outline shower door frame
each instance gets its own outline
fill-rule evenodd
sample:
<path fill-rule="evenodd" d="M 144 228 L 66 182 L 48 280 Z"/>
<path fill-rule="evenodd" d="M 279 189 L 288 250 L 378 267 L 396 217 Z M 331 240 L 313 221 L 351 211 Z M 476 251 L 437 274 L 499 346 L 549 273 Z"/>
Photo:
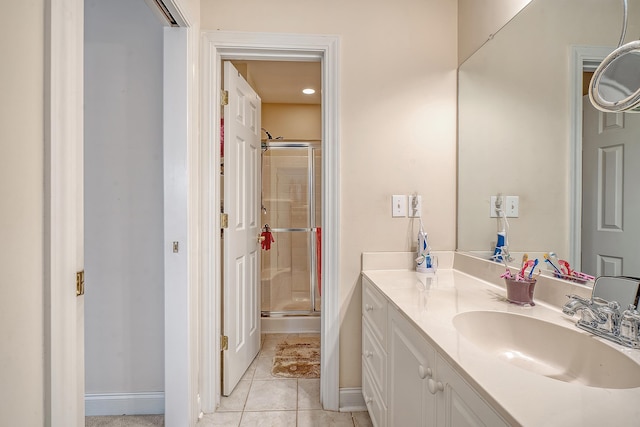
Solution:
<path fill-rule="evenodd" d="M 308 207 L 309 223 L 309 227 L 295 228 L 277 228 L 269 227 L 272 232 L 309 232 L 308 243 L 309 254 L 311 262 L 309 275 L 310 285 L 310 310 L 284 310 L 278 311 L 268 310 L 261 310 L 261 317 L 265 318 L 274 317 L 301 316 L 321 316 L 321 310 L 316 310 L 316 295 L 315 291 L 318 285 L 317 264 L 318 261 L 314 245 L 313 233 L 316 233 L 319 226 L 316 221 L 316 214 L 315 165 L 314 150 L 322 150 L 322 142 L 318 140 L 304 142 L 300 141 L 273 142 L 273 140 L 268 140 L 265 142 L 267 150 L 262 153 L 263 157 L 268 150 L 301 149 L 306 149 L 308 156 L 308 177 L 307 184 L 309 189 L 308 193 L 309 209 Z M 262 187 L 265 182 L 261 182 Z"/>

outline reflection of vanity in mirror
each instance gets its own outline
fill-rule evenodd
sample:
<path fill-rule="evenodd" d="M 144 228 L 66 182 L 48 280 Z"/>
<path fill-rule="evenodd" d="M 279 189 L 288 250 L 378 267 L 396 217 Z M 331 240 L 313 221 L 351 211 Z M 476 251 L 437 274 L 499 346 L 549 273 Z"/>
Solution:
<path fill-rule="evenodd" d="M 640 114 L 602 113 L 591 106 L 586 93 L 590 77 L 587 73 L 583 92 L 583 73 L 593 71 L 599 63 L 618 43 L 622 22 L 622 6 L 619 0 L 534 0 L 459 67 L 459 93 L 458 250 L 487 258 L 493 254 L 498 228 L 497 218 L 489 218 L 489 197 L 498 194 L 519 196 L 519 217 L 509 218 L 508 241 L 514 265 L 519 265 L 523 253 L 542 259 L 543 253 L 554 252 L 576 269 L 594 276 L 607 275 L 640 276 L 640 118 Z M 627 41 L 640 36 L 640 4 L 630 1 Z"/>

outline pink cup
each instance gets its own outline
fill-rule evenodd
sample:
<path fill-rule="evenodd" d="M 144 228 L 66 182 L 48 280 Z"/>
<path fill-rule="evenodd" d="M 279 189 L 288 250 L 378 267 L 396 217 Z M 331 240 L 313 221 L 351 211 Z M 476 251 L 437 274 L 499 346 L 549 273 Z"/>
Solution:
<path fill-rule="evenodd" d="M 505 280 L 507 291 L 507 300 L 512 303 L 520 305 L 527 305 L 534 306 L 533 297 L 536 280 L 518 281 L 514 279 L 505 278 Z"/>

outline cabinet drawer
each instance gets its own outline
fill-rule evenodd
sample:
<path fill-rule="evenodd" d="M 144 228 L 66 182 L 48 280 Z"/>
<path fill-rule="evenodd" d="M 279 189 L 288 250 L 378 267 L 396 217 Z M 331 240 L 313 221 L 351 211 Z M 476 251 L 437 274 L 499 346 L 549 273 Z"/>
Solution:
<path fill-rule="evenodd" d="M 380 393 L 383 400 L 386 405 L 386 354 L 374 336 L 369 325 L 369 322 L 365 320 L 363 323 L 363 330 L 362 355 L 363 365 L 367 366 L 372 377 L 372 379 Z"/>
<path fill-rule="evenodd" d="M 385 404 L 380 396 L 372 378 L 371 370 L 363 363 L 363 373 L 362 384 L 363 396 L 371 419 L 374 427 L 386 427 L 387 423 L 387 410 Z"/>
<path fill-rule="evenodd" d="M 371 328 L 371 331 L 383 348 L 385 348 L 386 344 L 387 301 L 381 292 L 374 287 L 367 278 L 363 276 L 362 279 L 363 286 L 362 309 L 363 317 L 368 321 Z"/>

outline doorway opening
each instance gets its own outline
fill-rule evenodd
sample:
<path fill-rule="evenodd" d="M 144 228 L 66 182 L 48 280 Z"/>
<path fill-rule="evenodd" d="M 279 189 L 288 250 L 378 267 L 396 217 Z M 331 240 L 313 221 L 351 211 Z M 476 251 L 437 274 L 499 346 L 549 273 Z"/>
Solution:
<path fill-rule="evenodd" d="M 228 61 L 224 60 L 222 90 L 226 95 L 221 122 L 221 198 L 220 202 L 229 224 L 223 229 L 221 250 L 223 306 L 220 319 L 226 344 L 222 359 L 222 395 L 229 396 L 249 368 L 265 361 L 259 361 L 261 339 L 269 338 L 264 333 L 296 334 L 302 332 L 320 334 L 321 293 L 319 286 L 321 258 L 321 139 L 305 140 L 322 137 L 320 97 L 308 97 L 300 88 L 315 88 L 321 90 L 321 62 L 253 61 Z M 275 136 L 262 126 L 267 126 L 272 132 L 289 137 Z"/>
<path fill-rule="evenodd" d="M 261 98 L 261 152 L 259 165 L 261 248 L 259 271 L 260 307 L 262 333 L 279 333 L 320 332 L 321 297 L 322 187 L 322 97 L 322 68 L 319 59 L 303 61 L 230 60 L 234 67 Z M 226 205 L 225 210 L 234 209 Z"/>

